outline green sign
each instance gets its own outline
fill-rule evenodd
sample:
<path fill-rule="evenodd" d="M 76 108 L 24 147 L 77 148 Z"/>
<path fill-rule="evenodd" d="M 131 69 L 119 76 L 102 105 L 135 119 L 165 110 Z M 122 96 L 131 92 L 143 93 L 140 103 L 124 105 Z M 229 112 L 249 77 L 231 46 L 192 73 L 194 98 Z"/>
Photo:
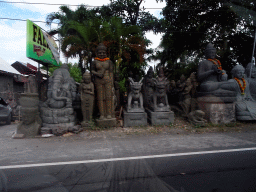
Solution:
<path fill-rule="evenodd" d="M 27 20 L 27 37 L 26 56 L 29 58 L 44 65 L 52 64 L 56 66 L 59 66 L 59 60 L 58 49 L 57 45 L 53 39 L 46 33 L 42 32 L 41 28 L 29 20 Z"/>

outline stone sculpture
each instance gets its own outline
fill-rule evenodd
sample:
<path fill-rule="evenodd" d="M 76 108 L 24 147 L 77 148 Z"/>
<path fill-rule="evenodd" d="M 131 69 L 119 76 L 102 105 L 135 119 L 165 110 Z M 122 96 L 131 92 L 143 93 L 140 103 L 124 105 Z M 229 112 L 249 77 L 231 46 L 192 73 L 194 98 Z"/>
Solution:
<path fill-rule="evenodd" d="M 96 56 L 97 56 L 93 62 L 92 63 L 92 74 L 94 75 L 95 79 L 95 85 L 97 92 L 97 102 L 99 110 L 100 116 L 100 117 L 97 121 L 98 126 L 102 127 L 106 127 L 107 126 L 111 127 L 116 125 L 116 121 L 115 117 L 113 117 L 114 112 L 113 111 L 113 94 L 114 80 L 113 75 L 114 65 L 111 60 L 107 57 L 106 51 L 107 49 L 105 45 L 101 43 L 100 43 L 97 48 Z"/>
<path fill-rule="evenodd" d="M 33 75 L 31 75 L 27 77 L 27 80 L 24 85 L 24 92 L 27 93 L 38 93 L 38 88 L 36 80 L 36 77 Z"/>
<path fill-rule="evenodd" d="M 130 91 L 128 94 L 128 100 L 126 109 L 124 109 L 124 127 L 135 126 L 142 126 L 147 125 L 147 115 L 143 106 L 143 96 L 141 92 L 141 90 L 143 78 L 138 82 L 136 82 L 133 78 L 129 77 L 128 79 L 130 83 Z"/>
<path fill-rule="evenodd" d="M 249 63 L 246 68 L 245 70 L 246 78 L 247 82 L 248 80 L 248 84 L 250 92 L 250 93 L 253 99 L 256 100 L 256 88 L 255 90 L 256 84 L 256 69 L 254 63 Z"/>
<path fill-rule="evenodd" d="M 83 116 L 82 128 L 83 127 L 88 127 L 89 125 L 89 121 L 93 120 L 92 119 L 93 110 L 94 100 L 94 86 L 92 82 L 91 81 L 91 77 L 90 73 L 86 72 L 83 75 L 83 79 L 80 85 L 79 90 L 81 98 L 81 108 Z"/>
<path fill-rule="evenodd" d="M 143 105 L 143 97 L 141 91 L 143 77 L 139 82 L 135 82 L 132 78 L 129 77 L 131 90 L 129 94 L 128 95 L 127 112 L 143 112 L 145 111 Z"/>
<path fill-rule="evenodd" d="M 169 86 L 169 82 L 165 76 L 164 77 L 164 72 L 162 67 L 159 69 L 158 76 L 155 80 L 155 91 L 153 95 L 153 106 L 151 107 L 153 111 L 170 111 L 170 107 L 169 105 L 166 90 L 167 92 L 167 87 Z"/>
<path fill-rule="evenodd" d="M 188 115 L 188 119 L 190 123 L 196 126 L 205 126 L 205 125 L 207 122 L 208 121 L 204 119 L 205 113 L 201 110 L 194 110 L 196 111 L 191 111 Z"/>
<path fill-rule="evenodd" d="M 233 77 L 233 79 L 231 79 L 230 78 L 228 87 L 237 93 L 236 98 L 235 106 L 236 110 L 236 116 L 237 120 L 256 120 L 256 103 L 253 99 L 250 94 L 250 89 L 248 85 L 248 81 L 247 80 L 243 78 L 245 70 L 243 66 L 239 65 L 237 65 L 232 69 L 231 73 Z"/>
<path fill-rule="evenodd" d="M 145 108 L 149 108 L 153 103 L 154 86 L 155 83 L 153 78 L 154 72 L 152 66 L 151 66 L 148 71 L 146 76 L 143 81 L 143 90 L 144 102 L 144 106 Z"/>
<path fill-rule="evenodd" d="M 49 78 L 48 89 L 47 93 L 48 99 L 42 104 L 41 111 L 41 115 L 43 123 L 44 128 L 50 128 L 54 132 L 59 132 L 58 129 L 62 132 L 68 131 L 72 127 L 75 125 L 75 117 L 74 110 L 72 106 L 72 102 L 76 95 L 76 85 L 74 79 L 70 75 L 68 68 L 68 65 L 64 64 L 58 69 L 53 72 L 53 76 Z"/>
<path fill-rule="evenodd" d="M 191 93 L 192 87 L 191 80 L 189 77 L 186 81 L 185 86 L 182 93 L 182 96 L 180 104 L 182 108 L 185 115 L 187 116 L 189 114 L 191 106 Z"/>
<path fill-rule="evenodd" d="M 190 77 L 189 77 L 191 80 L 192 87 L 191 92 L 191 111 L 195 111 L 198 107 L 197 98 L 197 88 L 198 84 L 195 73 L 191 73 Z"/>
<path fill-rule="evenodd" d="M 220 62 L 216 57 L 216 50 L 210 42 L 206 47 L 205 52 L 206 60 L 204 60 L 200 62 L 198 67 L 197 78 L 198 82 L 200 82 L 200 95 L 213 95 L 219 97 L 231 97 L 235 95 L 235 93 L 230 90 L 227 86 L 221 87 L 224 84 L 228 84 L 227 79 L 227 75 L 225 71 L 223 70 Z"/>
<path fill-rule="evenodd" d="M 120 80 L 119 75 L 117 72 L 115 75 L 115 79 L 114 84 L 115 92 L 116 104 L 114 105 L 115 107 L 115 109 L 119 109 L 120 107 L 120 87 L 119 82 Z"/>

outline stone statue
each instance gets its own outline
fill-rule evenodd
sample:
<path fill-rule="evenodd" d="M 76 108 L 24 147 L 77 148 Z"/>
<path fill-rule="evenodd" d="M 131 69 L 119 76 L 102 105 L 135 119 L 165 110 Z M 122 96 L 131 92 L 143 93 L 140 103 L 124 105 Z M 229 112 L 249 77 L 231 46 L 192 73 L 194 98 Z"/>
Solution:
<path fill-rule="evenodd" d="M 239 65 L 237 65 L 232 69 L 231 73 L 233 77 L 233 79 L 228 80 L 229 84 L 230 85 L 224 85 L 231 89 L 231 90 L 236 92 L 236 100 L 235 104 L 236 112 L 236 116 L 237 120 L 256 120 L 256 104 L 255 100 L 251 97 L 250 91 L 247 80 L 243 78 L 245 70 L 243 66 Z"/>
<path fill-rule="evenodd" d="M 36 77 L 33 75 L 29 75 L 27 78 L 27 80 L 24 85 L 24 92 L 27 93 L 38 93 L 38 88 L 36 80 Z"/>
<path fill-rule="evenodd" d="M 191 73 L 190 77 L 189 77 L 191 80 L 192 87 L 191 92 L 191 111 L 193 111 L 197 109 L 198 108 L 197 99 L 197 90 L 198 84 L 195 73 Z"/>
<path fill-rule="evenodd" d="M 152 66 L 151 66 L 148 71 L 146 76 L 143 81 L 143 90 L 144 100 L 144 104 L 145 108 L 147 108 L 153 104 L 153 100 L 154 88 L 155 82 L 153 78 L 154 72 Z"/>
<path fill-rule="evenodd" d="M 189 114 L 191 106 L 191 93 L 192 87 L 191 80 L 192 79 L 188 78 L 185 83 L 185 86 L 182 93 L 181 94 L 182 96 L 180 104 L 186 116 Z"/>
<path fill-rule="evenodd" d="M 31 108 L 23 107 L 21 108 L 22 122 L 18 125 L 17 129 L 16 134 L 23 134 L 25 138 L 26 137 L 31 137 L 36 136 L 40 133 L 40 129 L 42 124 L 41 117 L 40 119 L 38 108 L 35 107 Z"/>
<path fill-rule="evenodd" d="M 221 87 L 221 85 L 226 84 L 227 84 L 227 75 L 225 71 L 223 70 L 220 62 L 216 57 L 216 50 L 210 42 L 206 47 L 205 52 L 206 60 L 204 60 L 200 62 L 198 67 L 197 78 L 198 82 L 200 82 L 200 94 L 203 95 L 212 95 L 220 97 L 231 97 L 235 95 L 235 93 L 231 91 L 228 87 L 228 86 Z"/>
<path fill-rule="evenodd" d="M 76 85 L 74 79 L 70 75 L 68 68 L 68 65 L 64 64 L 58 69 L 53 72 L 53 76 L 49 78 L 48 89 L 47 94 L 48 98 L 43 104 L 41 108 L 41 115 L 44 127 L 53 128 L 59 127 L 62 129 L 67 129 L 74 126 L 75 122 L 75 117 L 74 110 L 72 106 L 72 102 L 76 95 Z"/>
<path fill-rule="evenodd" d="M 89 121 L 91 121 L 93 112 L 94 98 L 94 86 L 92 82 L 91 81 L 91 77 L 90 73 L 86 72 L 83 75 L 83 79 L 80 85 L 79 90 L 81 98 L 81 106 L 83 117 L 82 127 L 88 127 L 89 125 Z"/>
<path fill-rule="evenodd" d="M 167 89 L 168 86 L 169 88 L 169 82 L 165 76 L 164 77 L 164 72 L 162 67 L 161 67 L 158 72 L 158 76 L 155 80 L 155 89 L 156 87 L 153 97 L 153 103 L 152 110 L 155 111 L 170 111 L 170 107 L 168 102 L 167 93 L 166 95 Z"/>
<path fill-rule="evenodd" d="M 117 108 L 118 110 L 120 107 L 120 87 L 119 82 L 120 80 L 119 73 L 116 73 L 115 75 L 115 79 L 114 84 L 115 92 L 116 104 L 113 106 L 116 106 L 115 109 Z"/>
<path fill-rule="evenodd" d="M 256 88 L 255 90 L 256 84 L 256 69 L 254 63 L 249 63 L 246 68 L 245 70 L 246 78 L 247 82 L 248 80 L 248 84 L 250 92 L 250 93 L 253 99 L 256 100 Z"/>
<path fill-rule="evenodd" d="M 188 115 L 188 119 L 191 124 L 198 126 L 205 126 L 205 125 L 207 122 L 208 121 L 204 119 L 205 114 L 206 113 L 201 110 L 194 110 L 196 111 L 191 111 Z"/>
<path fill-rule="evenodd" d="M 129 94 L 128 95 L 127 112 L 144 112 L 143 103 L 143 97 L 141 91 L 143 77 L 139 82 L 135 82 L 132 78 L 129 77 L 131 90 Z"/>
<path fill-rule="evenodd" d="M 113 105 L 112 90 L 114 86 L 114 79 L 113 75 L 114 65 L 111 60 L 110 61 L 108 57 L 107 59 L 106 50 L 107 50 L 106 46 L 104 46 L 101 42 L 97 48 L 97 54 L 96 52 L 97 57 L 95 59 L 92 63 L 92 73 L 95 77 L 95 84 L 97 92 L 97 99 L 100 116 L 99 120 L 107 119 L 111 119 L 113 114 L 112 109 L 113 111 Z"/>

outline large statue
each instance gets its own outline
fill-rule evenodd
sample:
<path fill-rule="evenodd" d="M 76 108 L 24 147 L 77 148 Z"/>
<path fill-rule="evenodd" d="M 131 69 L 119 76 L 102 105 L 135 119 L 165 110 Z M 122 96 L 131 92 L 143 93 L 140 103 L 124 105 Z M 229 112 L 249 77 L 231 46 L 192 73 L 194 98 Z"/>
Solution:
<path fill-rule="evenodd" d="M 128 101 L 127 108 L 127 112 L 143 112 L 145 111 L 143 105 L 143 97 L 141 91 L 143 77 L 139 82 L 135 82 L 132 78 L 129 77 L 130 82 L 130 86 L 131 90 L 129 94 L 128 95 Z"/>
<path fill-rule="evenodd" d="M 226 73 L 222 68 L 220 61 L 216 58 L 216 50 L 210 42 L 206 47 L 205 52 L 206 60 L 204 60 L 200 62 L 198 67 L 197 78 L 200 83 L 200 94 L 209 95 L 211 95 L 223 97 L 228 97 L 233 96 L 236 94 L 231 91 L 230 90 L 228 86 L 221 87 L 221 85 L 226 84 L 227 82 L 227 75 Z"/>
<path fill-rule="evenodd" d="M 233 77 L 234 78 L 229 80 L 229 85 L 225 85 L 232 89 L 232 90 L 236 92 L 236 100 L 235 104 L 236 112 L 236 116 L 237 120 L 256 120 L 256 103 L 253 99 L 250 94 L 250 90 L 248 85 L 248 81 L 243 78 L 245 70 L 243 66 L 239 65 L 236 65 L 231 72 Z"/>
<path fill-rule="evenodd" d="M 97 121 L 99 126 L 103 126 L 107 125 L 106 121 L 104 120 L 113 120 L 113 123 L 109 126 L 115 126 L 115 117 L 113 116 L 114 112 L 113 113 L 114 108 L 113 99 L 114 77 L 113 73 L 114 69 L 114 65 L 111 60 L 107 57 L 106 52 L 107 48 L 103 45 L 105 44 L 100 43 L 97 48 L 96 56 L 97 56 L 92 63 L 92 73 L 95 77 L 95 84 L 97 92 L 97 100 L 100 116 L 99 121 Z M 100 125 L 99 123 L 102 122 L 102 124 Z"/>
<path fill-rule="evenodd" d="M 91 77 L 90 73 L 86 72 L 83 75 L 83 80 L 81 84 L 80 85 L 79 90 L 81 97 L 81 106 L 83 117 L 83 119 L 82 126 L 85 127 L 89 126 L 89 121 L 91 121 L 93 112 L 94 96 L 94 86 L 92 82 L 91 81 Z"/>
<path fill-rule="evenodd" d="M 169 86 L 169 82 L 165 76 L 164 77 L 164 72 L 162 67 L 161 67 L 158 72 L 158 76 L 155 80 L 155 88 L 156 86 L 155 92 L 153 96 L 153 103 L 152 110 L 155 111 L 170 111 L 170 107 L 168 101 L 167 95 L 166 93 Z"/>
<path fill-rule="evenodd" d="M 54 128 L 59 127 L 63 129 L 67 129 L 74 126 L 75 120 L 74 110 L 72 106 L 72 102 L 76 95 L 76 85 L 74 79 L 70 75 L 67 64 L 63 64 L 60 68 L 55 70 L 52 77 L 49 78 L 48 89 L 47 94 L 48 98 L 43 104 L 41 108 L 41 114 L 43 122 L 43 127 Z"/>
<path fill-rule="evenodd" d="M 256 100 L 256 88 L 255 90 L 256 84 L 256 69 L 254 63 L 249 63 L 246 68 L 245 70 L 246 78 L 247 82 L 248 80 L 248 84 L 250 91 L 250 93 L 253 99 Z"/>

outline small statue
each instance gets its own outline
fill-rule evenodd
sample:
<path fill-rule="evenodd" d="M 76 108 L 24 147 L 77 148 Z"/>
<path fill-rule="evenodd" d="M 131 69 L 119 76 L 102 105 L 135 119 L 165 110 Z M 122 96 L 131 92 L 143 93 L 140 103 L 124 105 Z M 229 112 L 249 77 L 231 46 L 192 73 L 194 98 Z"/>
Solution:
<path fill-rule="evenodd" d="M 36 136 L 39 134 L 42 122 L 40 117 L 39 115 L 38 108 L 30 108 L 22 107 L 21 109 L 22 121 L 18 126 L 15 135 L 17 134 L 23 134 L 25 138 L 26 137 L 31 137 Z M 15 137 L 14 135 L 14 139 Z"/>
<path fill-rule="evenodd" d="M 143 107 L 143 97 L 141 91 L 143 77 L 139 82 L 135 82 L 132 78 L 129 77 L 130 82 L 130 86 L 131 90 L 129 94 L 128 95 L 128 101 L 127 108 L 127 112 L 143 112 L 145 111 Z"/>
<path fill-rule="evenodd" d="M 95 84 L 97 92 L 97 99 L 100 116 L 99 120 L 108 119 L 112 119 L 114 114 L 113 109 L 113 94 L 114 80 L 113 73 L 114 69 L 114 65 L 111 60 L 110 61 L 106 54 L 107 49 L 105 45 L 102 43 L 100 43 L 97 48 L 97 52 L 96 53 L 97 57 L 95 59 L 92 63 L 92 73 L 95 77 Z"/>
<path fill-rule="evenodd" d="M 188 114 L 188 118 L 189 122 L 196 126 L 205 126 L 205 125 L 207 122 L 208 121 L 204 119 L 205 113 L 201 110 L 194 110 L 196 111 L 192 111 Z"/>
<path fill-rule="evenodd" d="M 167 79 L 164 75 L 164 72 L 162 67 L 161 67 L 158 72 L 158 76 L 155 80 L 155 85 L 156 89 L 154 94 L 153 97 L 153 107 L 152 107 L 154 111 L 170 111 L 170 107 L 168 103 L 168 100 L 166 92 L 169 85 L 169 83 Z"/>
<path fill-rule="evenodd" d="M 27 80 L 24 85 L 24 92 L 27 93 L 38 93 L 38 88 L 36 80 L 36 77 L 33 75 L 31 75 L 27 77 Z"/>
<path fill-rule="evenodd" d="M 80 85 L 79 90 L 81 97 L 81 107 L 83 115 L 83 120 L 82 125 L 83 127 L 87 127 L 89 122 L 92 118 L 93 111 L 94 97 L 94 86 L 92 82 L 91 81 L 91 77 L 90 73 L 86 72 L 83 75 L 83 79 L 81 84 Z"/>
<path fill-rule="evenodd" d="M 182 93 L 182 98 L 180 104 L 186 116 L 188 115 L 190 111 L 191 101 L 191 93 L 192 87 L 191 80 L 189 77 L 186 81 L 184 89 Z"/>
<path fill-rule="evenodd" d="M 235 93 L 230 90 L 228 86 L 221 87 L 221 85 L 226 84 L 228 84 L 227 79 L 227 75 L 225 71 L 223 70 L 220 62 L 216 57 L 216 50 L 210 42 L 206 47 L 205 52 L 206 60 L 204 60 L 199 63 L 197 75 L 198 82 L 200 82 L 200 93 L 206 95 L 212 95 L 222 97 L 231 97 L 235 95 Z"/>

